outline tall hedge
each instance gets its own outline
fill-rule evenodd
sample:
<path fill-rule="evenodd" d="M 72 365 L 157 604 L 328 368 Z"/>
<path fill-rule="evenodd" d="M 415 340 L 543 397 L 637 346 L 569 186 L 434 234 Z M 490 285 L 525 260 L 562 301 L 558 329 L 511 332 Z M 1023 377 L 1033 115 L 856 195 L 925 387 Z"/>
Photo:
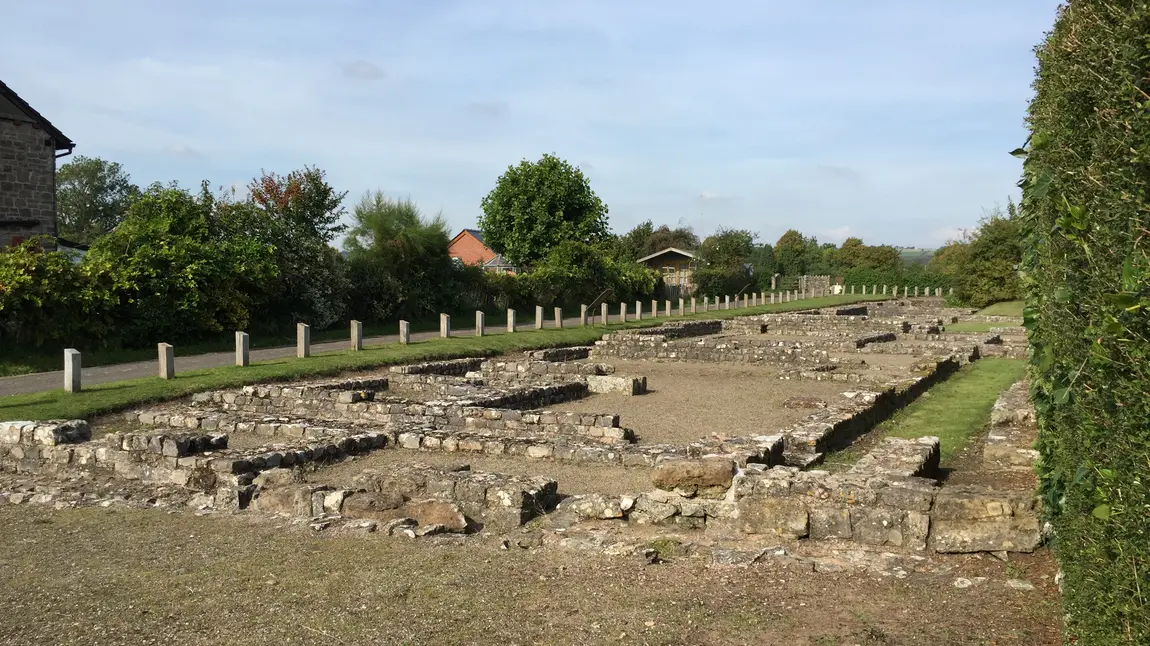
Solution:
<path fill-rule="evenodd" d="M 1067 642 L 1081 644 L 1150 644 L 1150 261 L 1150 193 L 1150 5 L 1128 0 L 1075 0 L 1060 8 L 1054 28 L 1037 50 L 1038 68 L 1028 118 L 1031 135 L 1026 148 L 1014 152 L 1025 159 L 1022 213 L 1025 231 L 1023 285 L 1028 297 L 1025 318 L 1032 348 L 1032 394 L 1039 415 L 1040 485 L 1053 533 L 1053 545 L 1062 569 Z"/>

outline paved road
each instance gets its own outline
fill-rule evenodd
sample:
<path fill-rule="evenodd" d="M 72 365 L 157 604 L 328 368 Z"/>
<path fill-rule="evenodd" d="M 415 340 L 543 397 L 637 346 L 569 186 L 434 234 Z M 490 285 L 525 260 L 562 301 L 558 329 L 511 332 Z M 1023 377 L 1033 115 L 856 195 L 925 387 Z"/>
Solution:
<path fill-rule="evenodd" d="M 94 367 L 81 369 L 82 384 L 89 385 L 158 375 L 158 360 L 153 360 Z M 63 389 L 64 371 L 55 371 L 5 377 L 0 378 L 0 396 L 35 393 Z M 235 356 L 233 351 L 184 356 L 180 356 L 178 345 L 176 351 L 176 371 L 184 371 L 233 365 Z M 251 350 L 250 357 L 253 362 L 294 357 L 297 349 L 293 346 Z M 312 354 L 341 351 L 349 348 L 349 340 L 312 344 Z M 398 342 L 398 334 L 364 338 L 365 347 Z M 474 325 L 452 330 L 452 337 L 474 336 Z M 412 341 L 439 337 L 438 331 L 411 333 Z M 505 325 L 486 327 L 485 334 L 495 334 L 506 333 Z M 535 324 L 533 319 L 528 323 L 518 323 L 515 329 L 524 331 L 534 329 Z M 564 327 L 578 326 L 581 321 L 578 317 L 564 319 Z M 617 309 L 609 321 L 618 323 L 619 319 Z M 552 327 L 553 319 L 545 320 L 545 327 Z"/>

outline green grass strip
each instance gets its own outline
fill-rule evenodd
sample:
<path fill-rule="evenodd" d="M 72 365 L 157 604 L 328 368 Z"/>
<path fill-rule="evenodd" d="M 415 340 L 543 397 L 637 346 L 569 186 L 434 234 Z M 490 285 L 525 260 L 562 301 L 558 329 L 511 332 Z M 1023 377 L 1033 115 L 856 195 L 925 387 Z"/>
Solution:
<path fill-rule="evenodd" d="M 976 315 L 997 316 L 1007 316 L 1022 317 L 1024 302 L 1020 300 L 1015 301 L 1005 301 L 993 304 L 977 312 Z"/>
<path fill-rule="evenodd" d="M 248 367 L 229 366 L 178 373 L 173 380 L 151 377 L 92 385 L 79 393 L 67 393 L 62 389 L 48 392 L 0 397 L 0 420 L 78 419 L 126 409 L 137 405 L 173 399 L 199 392 L 259 383 L 334 376 L 342 373 L 404 363 L 472 356 L 485 356 L 550 347 L 593 343 L 606 332 L 628 328 L 649 327 L 673 320 L 696 319 L 719 319 L 763 313 L 782 312 L 843 305 L 882 299 L 878 297 L 846 295 L 816 298 L 786 303 L 703 313 L 681 317 L 647 319 L 604 327 L 600 325 L 573 328 L 536 330 L 479 337 L 436 338 L 404 345 L 393 343 L 365 348 L 362 352 L 345 351 L 317 354 L 305 359 L 293 358 L 256 362 Z"/>
<path fill-rule="evenodd" d="M 945 324 L 945 332 L 962 333 L 981 333 L 988 332 L 993 328 L 1006 326 L 1006 324 L 1000 322 L 994 323 L 990 322 L 970 321 L 961 321 L 957 323 Z"/>
<path fill-rule="evenodd" d="M 1026 363 L 1023 359 L 985 358 L 966 365 L 948 379 L 934 386 L 909 405 L 870 432 L 868 445 L 885 437 L 916 438 L 926 436 L 938 436 L 941 443 L 941 463 L 944 468 L 988 423 L 993 406 L 1000 393 L 1024 376 Z M 863 452 L 849 448 L 827 456 L 823 466 L 817 467 L 835 471 L 854 463 Z"/>

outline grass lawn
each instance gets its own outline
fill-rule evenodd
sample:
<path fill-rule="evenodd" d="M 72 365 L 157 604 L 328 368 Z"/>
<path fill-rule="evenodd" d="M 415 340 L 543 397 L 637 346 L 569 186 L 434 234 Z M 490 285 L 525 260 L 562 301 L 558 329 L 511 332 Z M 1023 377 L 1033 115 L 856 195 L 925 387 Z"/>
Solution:
<path fill-rule="evenodd" d="M 991 328 L 999 327 L 1003 327 L 1004 323 L 975 321 L 959 321 L 961 322 L 945 325 L 945 331 L 959 333 L 976 333 L 989 332 Z"/>
<path fill-rule="evenodd" d="M 977 312 L 976 315 L 997 316 L 1008 316 L 1023 317 L 1023 312 L 1024 302 L 1020 300 L 1015 301 L 1006 301 L 993 304 Z"/>
<path fill-rule="evenodd" d="M 829 455 L 824 463 L 829 469 L 835 470 L 852 464 L 882 437 L 916 438 L 926 436 L 938 436 L 941 442 L 941 464 L 944 469 L 950 460 L 967 445 L 970 439 L 987 425 L 993 405 L 1001 392 L 1024 376 L 1026 362 L 1020 359 L 986 358 L 964 366 L 959 372 L 930 389 L 911 404 L 877 427 L 853 446 L 845 450 Z"/>
<path fill-rule="evenodd" d="M 59 348 L 55 350 L 10 347 L 0 349 L 0 377 L 60 370 L 62 369 L 62 353 Z M 151 360 L 156 358 L 155 343 L 143 348 L 112 349 L 106 348 L 86 348 L 82 344 L 74 347 L 82 352 L 84 368 Z M 216 339 L 178 345 L 180 356 L 234 351 L 234 335 L 229 332 Z M 295 329 L 277 333 L 251 333 L 249 343 L 252 350 L 295 345 Z M 347 340 L 349 333 L 347 322 L 329 329 L 311 331 L 312 344 L 334 341 Z M 398 334 L 398 322 L 382 323 L 364 323 L 364 338 Z M 438 330 L 439 322 L 437 318 L 411 322 L 412 333 Z M 506 312 L 487 312 L 485 324 L 491 328 L 506 327 Z M 472 313 L 459 317 L 470 325 Z"/>
<path fill-rule="evenodd" d="M 589 344 L 600 338 L 605 331 L 656 325 L 672 319 L 654 318 L 618 325 L 536 330 L 480 337 L 458 337 L 420 341 L 405 345 L 394 343 L 366 348 L 361 352 L 345 351 L 312 355 L 305 359 L 295 358 L 257 362 L 246 368 L 230 366 L 184 372 L 169 380 L 152 377 L 93 385 L 80 393 L 68 393 L 62 390 L 22 395 L 0 397 L 0 420 L 41 419 L 78 419 L 126 409 L 139 404 L 173 399 L 199 392 L 256 383 L 331 376 L 350 371 L 371 369 L 389 365 L 438 359 L 493 355 L 556 346 Z M 787 303 L 688 315 L 684 319 L 718 319 L 760 313 L 800 310 L 882 299 L 878 297 L 846 295 L 817 298 Z"/>

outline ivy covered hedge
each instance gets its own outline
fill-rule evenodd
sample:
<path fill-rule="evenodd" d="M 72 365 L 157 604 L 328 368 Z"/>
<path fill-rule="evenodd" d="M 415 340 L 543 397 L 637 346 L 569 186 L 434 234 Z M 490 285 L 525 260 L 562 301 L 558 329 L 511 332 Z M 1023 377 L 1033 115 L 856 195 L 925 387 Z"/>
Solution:
<path fill-rule="evenodd" d="M 1054 528 L 1053 544 L 1062 569 L 1067 642 L 1082 644 L 1150 644 L 1150 257 L 1150 193 L 1150 5 L 1126 0 L 1075 0 L 1061 8 L 1055 26 L 1037 50 L 1039 63 L 1028 118 L 1031 136 L 1026 148 L 1014 152 L 1025 159 L 1022 212 L 1025 231 L 1023 283 L 1028 298 L 1025 319 L 1032 347 L 1032 393 L 1039 415 L 1040 484 L 1046 512 Z"/>

